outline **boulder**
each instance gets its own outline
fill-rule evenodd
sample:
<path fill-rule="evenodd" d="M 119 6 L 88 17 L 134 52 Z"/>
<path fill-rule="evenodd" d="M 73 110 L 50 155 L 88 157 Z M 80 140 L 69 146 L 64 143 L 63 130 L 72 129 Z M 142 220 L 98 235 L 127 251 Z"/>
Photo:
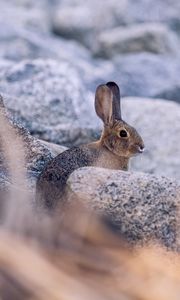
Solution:
<path fill-rule="evenodd" d="M 1 166 L 0 175 L 0 190 L 5 189 L 3 188 L 10 184 L 11 180 L 9 176 L 9 170 L 6 153 L 9 153 L 9 150 L 3 147 L 9 147 L 10 142 L 10 148 L 14 149 L 11 155 L 20 155 L 20 161 L 22 153 L 16 153 L 17 150 L 21 151 L 22 147 L 25 155 L 25 169 L 27 170 L 27 174 L 31 188 L 33 188 L 37 178 L 42 171 L 45 166 L 51 159 L 57 155 L 57 152 L 60 153 L 64 151 L 64 147 L 56 146 L 50 144 L 32 137 L 26 129 L 16 123 L 10 115 L 6 111 L 2 97 L 0 97 L 0 117 L 3 123 L 2 131 L 0 131 L 0 168 Z M 15 144 L 20 143 L 18 150 L 13 148 L 12 139 L 15 141 Z M 2 138 L 2 134 L 4 139 L 6 133 L 6 146 L 5 146 Z M 9 136 L 12 135 L 13 137 Z"/>
<path fill-rule="evenodd" d="M 52 1 L 50 4 L 48 0 L 30 1 L 32 0 L 18 1 L 8 1 L 2 1 L 0 15 L 0 27 L 4 29 L 0 31 L 0 40 L 1 44 L 0 51 L 0 58 L 16 61 L 20 61 L 23 59 L 50 58 L 56 59 L 59 58 L 73 62 L 78 59 L 79 61 L 85 56 L 87 60 L 88 50 L 72 41 L 65 41 L 60 38 L 56 38 L 50 31 L 49 19 L 52 6 Z"/>
<path fill-rule="evenodd" d="M 54 151 L 53 150 L 52 152 L 50 147 L 45 146 L 45 144 L 30 135 L 28 131 L 24 128 L 11 121 L 10 120 L 10 124 L 15 131 L 15 135 L 14 137 L 16 140 L 16 135 L 20 137 L 24 148 L 25 154 L 25 160 L 26 164 L 25 166 L 27 170 L 27 175 L 29 180 L 29 184 L 31 188 L 34 188 L 35 183 L 37 178 L 42 171 L 45 166 L 55 155 Z M 1 171 L 0 175 L 2 179 L 2 184 L 0 184 L 1 188 L 2 188 L 3 181 L 9 183 L 10 181 L 9 175 L 8 175 L 6 162 L 4 160 L 4 156 L 3 151 L 4 150 L 0 149 L 0 159 Z"/>
<path fill-rule="evenodd" d="M 30 31 L 39 32 L 43 34 L 49 30 L 48 11 L 48 1 L 44 0 L 44 1 L 19 1 L 13 1 L 7 0 L 9 1 L 1 1 L 1 9 L 0 14 L 1 18 L 1 23 L 5 24 L 9 24 L 12 28 L 12 32 L 14 28 L 25 28 L 29 30 Z M 5 27 L 3 31 L 5 32 Z"/>
<path fill-rule="evenodd" d="M 72 64 L 65 62 L 60 62 L 52 60 L 39 60 L 30 61 L 23 61 L 17 64 L 8 65 L 7 69 L 0 74 L 1 78 L 1 92 L 4 97 L 6 107 L 13 113 L 15 120 L 19 122 L 27 128 L 32 133 L 40 138 L 65 145 L 69 145 L 77 142 L 81 143 L 83 139 L 87 141 L 87 134 L 91 120 L 91 114 L 89 94 L 85 89 L 80 76 Z"/>
<path fill-rule="evenodd" d="M 85 4 L 83 0 L 77 1 L 71 0 L 69 1 L 55 1 L 57 2 L 53 9 L 52 18 L 51 16 L 52 29 L 55 33 L 66 38 L 78 40 L 89 48 L 93 49 L 96 44 L 98 35 L 102 33 L 107 29 L 111 29 L 118 26 L 124 26 L 141 23 L 154 22 L 165 24 L 176 32 L 179 32 L 180 28 L 180 22 L 179 13 L 180 5 L 178 0 L 169 1 L 157 0 L 159 1 L 151 0 L 146 1 L 142 0 L 135 1 L 131 0 L 125 0 L 121 1 L 115 0 L 108 0 L 102 3 L 100 2 L 87 0 Z"/>
<path fill-rule="evenodd" d="M 64 2 L 63 0 L 58 6 L 56 5 L 53 12 L 51 20 L 52 26 L 52 31 L 61 36 L 68 39 L 75 39 L 77 40 L 89 48 L 93 49 L 95 45 L 96 41 L 96 35 L 100 32 L 105 28 L 110 28 L 114 27 L 117 23 L 122 24 L 124 23 L 127 0 L 116 1 L 118 0 L 106 1 L 106 3 L 92 1 L 88 0 L 85 4 L 84 1 L 79 1 L 75 3 L 72 1 Z"/>
<path fill-rule="evenodd" d="M 141 171 L 154 174 L 158 174 L 174 178 L 180 179 L 180 146 L 179 142 L 180 138 L 180 105 L 173 102 L 156 99 L 153 100 L 144 98 L 140 99 L 134 98 L 124 98 L 122 101 L 122 107 L 123 117 L 128 123 L 133 125 L 140 133 L 144 139 L 146 150 L 142 155 L 132 159 L 131 168 L 133 170 Z"/>
<path fill-rule="evenodd" d="M 160 243 L 169 248 L 179 250 L 178 239 L 179 241 L 179 216 L 180 194 L 180 182 L 163 177 L 159 177 L 148 174 L 108 170 L 109 169 L 87 168 L 87 167 L 75 171 L 68 179 L 68 197 L 70 204 L 73 198 L 81 200 L 84 205 L 89 208 L 108 218 L 119 233 L 132 244 L 144 244 L 151 241 Z"/>
<path fill-rule="evenodd" d="M 99 35 L 98 40 L 98 44 L 95 54 L 102 57 L 110 58 L 121 53 L 125 54 L 129 53 L 146 52 L 150 52 L 158 54 L 162 54 L 164 53 L 173 55 L 178 53 L 178 46 L 177 46 L 179 42 L 177 38 L 174 33 L 173 33 L 163 25 L 159 23 L 147 23 L 145 24 L 135 25 L 127 27 L 118 27 L 108 30 L 104 31 Z"/>
<path fill-rule="evenodd" d="M 125 23 L 135 23 L 156 22 L 160 22 L 165 23 L 174 30 L 174 31 L 179 32 L 180 28 L 180 19 L 179 15 L 180 3 L 178 0 L 172 0 L 174 1 L 169 0 L 165 1 L 161 0 L 145 0 L 147 1 L 141 0 L 136 1 L 130 0 L 128 0 L 126 10 L 127 8 L 127 13 L 126 18 L 127 22 Z"/>
<path fill-rule="evenodd" d="M 121 92 L 123 96 L 130 96 L 147 97 L 167 99 L 176 101 L 180 103 L 180 70 L 179 59 L 165 55 L 158 55 L 147 53 L 141 53 L 137 54 L 131 54 L 123 56 L 120 56 L 114 59 L 114 71 L 108 73 L 108 77 L 119 82 L 121 88 Z"/>
<path fill-rule="evenodd" d="M 6 21 L 0 21 L 0 25 L 4 30 L 0 32 L 0 39 L 1 43 L 0 54 L 0 58 L 13 61 L 20 61 L 24 59 L 48 58 L 66 60 L 72 63 L 79 63 L 85 60 L 89 60 L 89 51 L 79 44 L 73 41 L 66 41 L 63 39 L 55 37 L 47 32 L 43 33 L 38 31 L 27 29 L 26 27 L 16 26 Z M 51 47 L 48 46 L 51 45 Z"/>

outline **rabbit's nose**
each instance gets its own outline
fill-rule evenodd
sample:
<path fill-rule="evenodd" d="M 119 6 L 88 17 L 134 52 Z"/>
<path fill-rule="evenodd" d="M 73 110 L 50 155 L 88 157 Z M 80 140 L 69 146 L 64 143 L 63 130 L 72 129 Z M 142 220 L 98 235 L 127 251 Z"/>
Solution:
<path fill-rule="evenodd" d="M 138 151 L 141 153 L 143 153 L 145 149 L 145 147 L 141 145 L 138 146 Z"/>

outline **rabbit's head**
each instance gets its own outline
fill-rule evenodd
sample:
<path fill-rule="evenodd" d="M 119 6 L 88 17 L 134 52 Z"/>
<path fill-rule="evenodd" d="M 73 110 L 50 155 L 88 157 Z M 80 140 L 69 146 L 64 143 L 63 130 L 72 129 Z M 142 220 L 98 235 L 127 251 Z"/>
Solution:
<path fill-rule="evenodd" d="M 143 141 L 141 137 L 136 130 L 136 129 L 131 126 L 122 120 L 121 116 L 120 97 L 120 92 L 119 88 L 116 83 L 112 82 L 108 82 L 107 84 L 98 86 L 96 90 L 95 101 L 95 109 L 98 116 L 100 117 L 104 124 L 104 129 L 101 138 L 101 143 L 113 153 L 118 156 L 129 158 L 135 155 L 144 151 L 144 145 Z"/>

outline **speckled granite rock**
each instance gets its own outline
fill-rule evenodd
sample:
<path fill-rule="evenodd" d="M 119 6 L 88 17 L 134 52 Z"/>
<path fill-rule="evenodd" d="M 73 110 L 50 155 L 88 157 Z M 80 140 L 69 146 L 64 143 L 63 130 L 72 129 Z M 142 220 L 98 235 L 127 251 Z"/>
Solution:
<path fill-rule="evenodd" d="M 83 203 L 91 209 L 110 218 L 116 228 L 129 242 L 136 243 L 144 243 L 153 240 L 157 241 L 170 248 L 178 248 L 179 236 L 179 220 L 180 190 L 180 182 L 169 179 L 165 177 L 158 177 L 142 173 L 134 173 L 94 168 L 82 168 L 72 173 L 68 181 L 69 195 L 69 200 L 76 198 L 81 199 Z"/>
<path fill-rule="evenodd" d="M 62 146 L 61 146 L 57 144 L 52 143 L 42 140 L 38 140 L 40 143 L 50 150 L 53 156 L 54 157 L 66 150 L 69 148 Z"/>
<path fill-rule="evenodd" d="M 94 51 L 96 55 L 103 57 L 110 58 L 121 53 L 124 54 L 130 53 L 145 52 L 150 52 L 158 54 L 167 53 L 173 55 L 177 54 L 179 40 L 177 38 L 174 33 L 170 32 L 165 26 L 159 23 L 147 23 L 145 24 L 135 25 L 127 27 L 118 27 L 108 30 L 102 32 L 97 39 L 98 39 L 97 49 Z"/>
<path fill-rule="evenodd" d="M 24 61 L 18 64 L 13 64 L 4 71 L 1 78 L 1 85 L 0 90 L 4 97 L 5 104 L 11 111 L 14 115 L 15 119 L 26 127 L 30 132 L 43 139 L 66 145 L 72 144 L 76 140 L 82 140 L 83 136 L 87 137 L 88 126 L 91 121 L 91 114 L 89 94 L 84 88 L 82 81 L 78 73 L 73 66 L 73 65 L 65 61 L 60 63 L 54 60 L 42 60 L 29 61 Z"/>

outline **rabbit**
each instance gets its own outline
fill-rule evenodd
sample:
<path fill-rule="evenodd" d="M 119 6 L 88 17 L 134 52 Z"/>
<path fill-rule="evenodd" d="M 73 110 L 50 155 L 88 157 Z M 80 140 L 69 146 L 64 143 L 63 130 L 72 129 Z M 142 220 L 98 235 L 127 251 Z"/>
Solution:
<path fill-rule="evenodd" d="M 111 169 L 122 170 L 126 171 L 128 168 L 129 159 L 133 156 L 139 153 L 143 153 L 145 147 L 143 140 L 136 130 L 136 129 L 131 126 L 124 121 L 121 116 L 120 97 L 120 91 L 118 85 L 114 82 L 110 82 L 98 86 L 95 95 L 95 109 L 97 116 L 104 122 L 104 128 L 100 138 L 98 141 L 69 149 L 58 155 L 47 164 L 44 170 L 40 175 L 37 181 L 36 190 L 36 205 L 42 207 L 49 211 L 54 209 L 61 198 L 65 190 L 66 182 L 70 174 L 75 170 L 81 167 L 92 166 Z"/>

